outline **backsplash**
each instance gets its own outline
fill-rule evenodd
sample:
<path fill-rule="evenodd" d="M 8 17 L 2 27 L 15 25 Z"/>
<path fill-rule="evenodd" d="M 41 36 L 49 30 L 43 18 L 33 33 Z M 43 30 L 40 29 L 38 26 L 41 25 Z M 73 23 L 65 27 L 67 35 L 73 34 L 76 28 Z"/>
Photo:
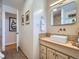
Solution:
<path fill-rule="evenodd" d="M 58 34 L 71 35 L 78 35 L 78 31 L 77 33 L 78 29 L 75 25 L 71 25 L 73 26 L 52 26 L 54 27 L 51 26 L 48 31 L 50 33 Z"/>

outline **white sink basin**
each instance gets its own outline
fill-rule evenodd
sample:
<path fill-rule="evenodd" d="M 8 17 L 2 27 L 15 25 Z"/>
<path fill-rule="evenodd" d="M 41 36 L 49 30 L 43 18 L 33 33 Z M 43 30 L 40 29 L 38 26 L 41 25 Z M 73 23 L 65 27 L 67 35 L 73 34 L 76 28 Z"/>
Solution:
<path fill-rule="evenodd" d="M 59 43 L 65 43 L 63 44 L 67 43 L 68 36 L 60 35 L 51 35 L 50 38 L 52 40 Z"/>

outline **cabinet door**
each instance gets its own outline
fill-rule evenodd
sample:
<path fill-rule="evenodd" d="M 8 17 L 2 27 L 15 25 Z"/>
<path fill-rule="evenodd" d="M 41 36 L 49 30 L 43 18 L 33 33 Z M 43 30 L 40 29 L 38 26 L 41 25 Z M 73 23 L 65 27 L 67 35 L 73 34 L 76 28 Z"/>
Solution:
<path fill-rule="evenodd" d="M 40 59 L 46 59 L 46 55 L 42 53 L 41 52 Z"/>
<path fill-rule="evenodd" d="M 56 53 L 56 59 L 68 59 L 68 56 L 65 55 L 61 53 L 57 52 Z"/>
<path fill-rule="evenodd" d="M 47 48 L 47 59 L 55 59 L 55 51 L 51 49 Z"/>
<path fill-rule="evenodd" d="M 42 45 L 40 45 L 40 52 L 46 54 L 46 47 Z"/>

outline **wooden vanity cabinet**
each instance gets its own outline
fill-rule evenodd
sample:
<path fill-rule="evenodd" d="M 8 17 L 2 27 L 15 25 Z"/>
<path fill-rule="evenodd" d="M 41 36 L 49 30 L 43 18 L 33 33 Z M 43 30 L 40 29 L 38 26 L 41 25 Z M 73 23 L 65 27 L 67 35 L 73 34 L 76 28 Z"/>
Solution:
<path fill-rule="evenodd" d="M 57 52 L 54 50 L 46 47 L 42 45 L 40 45 L 40 59 L 68 59 L 68 56 L 65 55 L 61 53 Z"/>
<path fill-rule="evenodd" d="M 42 45 L 40 45 L 40 59 L 77 59 L 72 57 L 71 57 L 57 51 L 47 47 Z"/>

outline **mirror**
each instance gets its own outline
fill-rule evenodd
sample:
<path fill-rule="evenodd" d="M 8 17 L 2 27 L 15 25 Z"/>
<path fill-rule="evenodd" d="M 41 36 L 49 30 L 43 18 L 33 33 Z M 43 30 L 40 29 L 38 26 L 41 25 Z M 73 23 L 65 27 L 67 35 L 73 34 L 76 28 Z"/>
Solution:
<path fill-rule="evenodd" d="M 71 2 L 61 6 L 53 8 L 51 14 L 51 25 L 63 25 L 72 24 L 76 23 L 76 2 L 74 1 L 75 2 Z"/>

